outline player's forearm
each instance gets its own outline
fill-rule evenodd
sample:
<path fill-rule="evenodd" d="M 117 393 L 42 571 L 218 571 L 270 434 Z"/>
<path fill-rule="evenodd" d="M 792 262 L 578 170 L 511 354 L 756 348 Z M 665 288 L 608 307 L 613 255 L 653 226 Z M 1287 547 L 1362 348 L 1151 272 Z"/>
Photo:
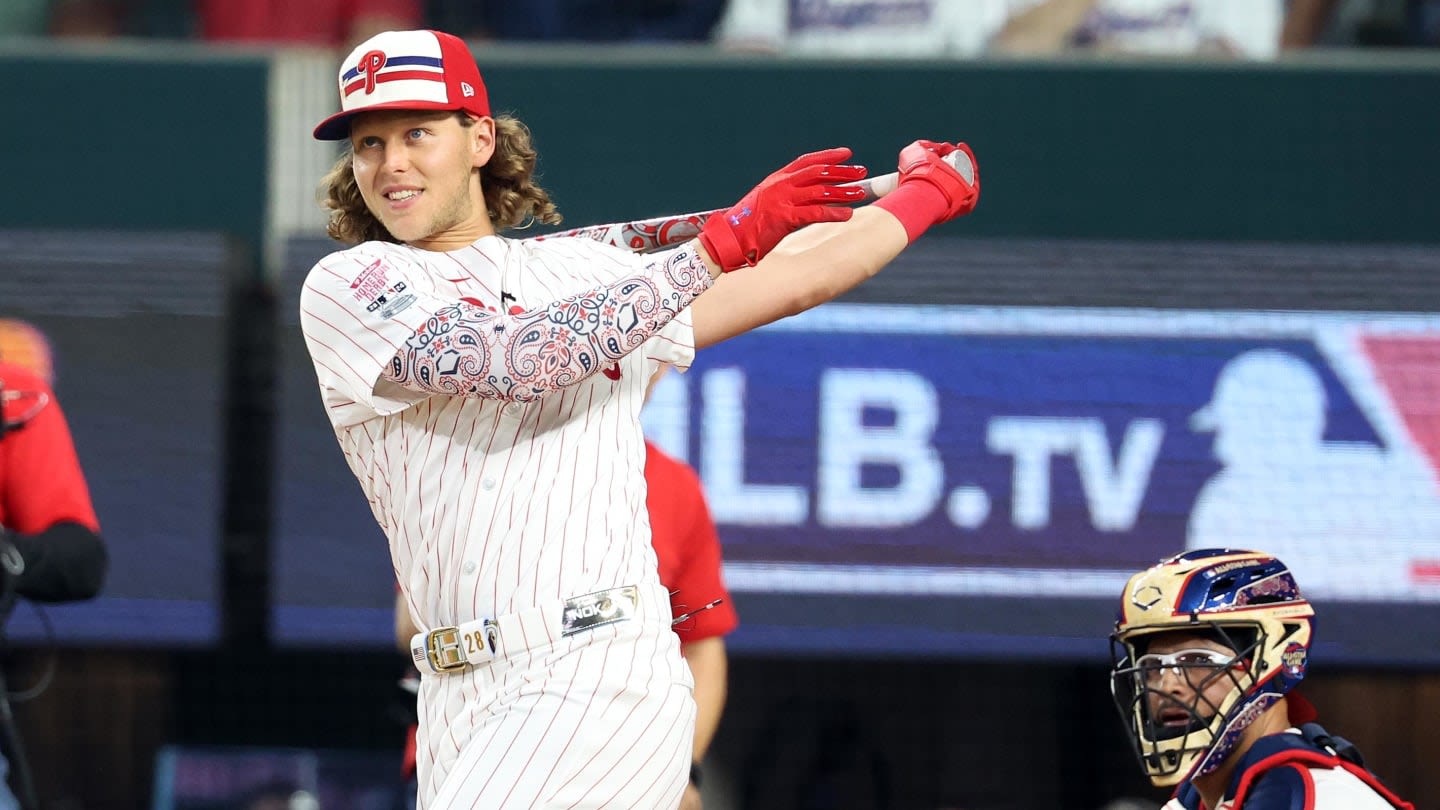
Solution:
<path fill-rule="evenodd" d="M 697 299 L 693 307 L 696 348 L 712 345 L 762 325 L 802 312 L 844 294 L 878 273 L 907 246 L 906 231 L 890 213 L 871 206 L 858 209 L 848 222 L 813 225 L 789 237 L 755 267 L 726 274 L 709 292 Z"/>
<path fill-rule="evenodd" d="M 877 274 L 909 244 L 905 230 L 891 214 L 877 207 L 865 207 L 855 211 L 853 218 L 846 223 L 826 223 L 831 227 L 820 231 L 813 244 L 790 254 L 783 254 L 766 270 L 777 273 L 780 293 L 791 297 L 793 314 L 837 298 Z"/>
<path fill-rule="evenodd" d="M 684 645 L 685 658 L 691 669 L 695 684 L 694 696 L 697 706 L 693 755 L 694 762 L 702 761 L 716 732 L 726 702 L 728 661 L 722 637 L 713 637 Z"/>
<path fill-rule="evenodd" d="M 647 341 L 714 283 L 711 272 L 694 244 L 658 255 L 644 273 L 591 289 L 541 308 L 513 314 L 495 313 L 460 301 L 435 313 L 396 353 L 383 378 L 419 392 L 474 398 L 531 402 L 563 387 L 579 383 Z"/>

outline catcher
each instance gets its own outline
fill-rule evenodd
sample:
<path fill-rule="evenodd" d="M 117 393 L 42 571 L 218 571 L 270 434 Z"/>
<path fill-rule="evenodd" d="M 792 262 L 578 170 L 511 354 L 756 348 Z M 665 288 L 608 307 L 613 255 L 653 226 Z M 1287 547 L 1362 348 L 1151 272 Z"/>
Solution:
<path fill-rule="evenodd" d="M 1112 694 L 1145 773 L 1156 786 L 1179 786 L 1163 810 L 1366 810 L 1412 809 L 1366 768 L 1355 746 L 1314 724 L 1314 707 L 1293 691 L 1307 671 L 1314 613 L 1284 562 L 1261 552 L 1206 548 L 1175 556 L 1131 577 L 1122 595 L 1121 611 L 1112 636 Z"/>

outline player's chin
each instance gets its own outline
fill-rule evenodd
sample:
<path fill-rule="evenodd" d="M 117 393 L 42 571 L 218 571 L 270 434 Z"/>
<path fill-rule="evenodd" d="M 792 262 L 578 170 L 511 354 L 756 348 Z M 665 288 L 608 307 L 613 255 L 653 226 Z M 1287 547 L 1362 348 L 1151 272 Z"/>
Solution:
<path fill-rule="evenodd" d="M 413 218 L 405 217 L 394 217 L 390 218 L 382 218 L 382 222 L 385 226 L 387 231 L 397 240 L 407 244 L 421 241 L 432 235 L 433 229 L 429 228 L 423 223 Z"/>

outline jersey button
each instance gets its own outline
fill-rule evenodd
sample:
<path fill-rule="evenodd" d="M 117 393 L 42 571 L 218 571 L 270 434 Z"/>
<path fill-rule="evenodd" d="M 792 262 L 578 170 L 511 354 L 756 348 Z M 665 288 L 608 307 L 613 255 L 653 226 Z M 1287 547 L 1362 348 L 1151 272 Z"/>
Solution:
<path fill-rule="evenodd" d="M 520 414 L 522 407 L 519 403 L 511 402 L 504 407 L 505 413 L 510 416 L 516 416 Z"/>
<path fill-rule="evenodd" d="M 495 489 L 496 484 L 495 480 L 492 478 L 487 478 L 482 480 L 482 488 L 487 491 Z"/>
<path fill-rule="evenodd" d="M 476 569 L 477 565 L 474 561 L 467 561 L 464 565 L 462 569 L 464 573 L 469 574 L 473 573 Z"/>

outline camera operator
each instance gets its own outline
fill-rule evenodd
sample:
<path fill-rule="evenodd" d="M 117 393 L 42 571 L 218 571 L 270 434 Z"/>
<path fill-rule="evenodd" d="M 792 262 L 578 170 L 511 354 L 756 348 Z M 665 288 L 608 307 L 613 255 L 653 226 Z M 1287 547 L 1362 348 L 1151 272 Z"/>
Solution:
<path fill-rule="evenodd" d="M 21 353 L 0 344 L 0 640 L 17 596 L 45 603 L 87 600 L 99 592 L 108 566 L 108 555 L 99 534 L 99 525 L 63 413 L 45 376 L 49 369 L 48 352 L 44 356 L 47 362 L 22 364 L 8 360 L 6 354 L 19 357 Z M 0 756 L 0 810 L 21 807 L 5 784 L 6 771 L 19 796 L 30 794 L 23 758 L 12 724 L 6 721 L 4 756 Z M 0 693 L 0 708 L 10 721 L 8 699 Z"/>
<path fill-rule="evenodd" d="M 0 400 L 3 404 L 3 422 L 0 426 L 0 526 L 4 526 L 4 554 L 0 554 L 6 587 L 18 595 L 38 602 L 61 602 L 90 599 L 98 593 L 109 561 L 99 534 L 99 525 L 63 413 L 49 386 L 41 378 L 0 358 Z"/>

